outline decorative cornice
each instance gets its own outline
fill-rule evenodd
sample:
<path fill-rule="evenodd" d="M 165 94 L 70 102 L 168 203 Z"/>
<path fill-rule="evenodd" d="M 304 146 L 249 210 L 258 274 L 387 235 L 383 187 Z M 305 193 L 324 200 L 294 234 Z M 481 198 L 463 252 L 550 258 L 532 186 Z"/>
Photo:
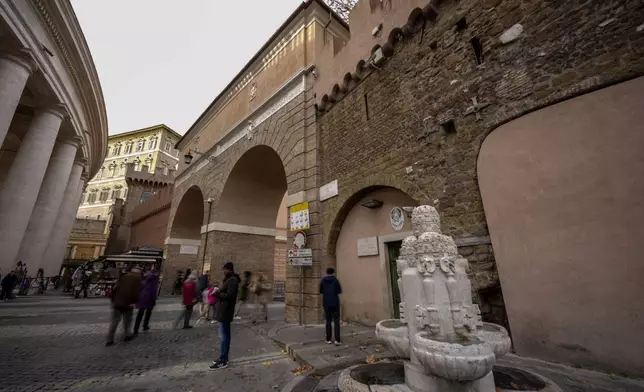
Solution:
<path fill-rule="evenodd" d="M 304 92 L 305 86 L 305 81 L 303 76 L 308 71 L 308 67 L 299 72 L 273 95 L 270 97 L 247 117 L 241 121 L 235 126 L 219 141 L 189 167 L 177 176 L 176 185 L 178 185 L 203 168 L 211 161 L 207 157 L 214 158 L 222 154 L 240 140 L 248 135 L 253 129 L 258 127 L 271 116 L 299 95 Z M 250 122 L 254 125 L 251 127 L 247 126 Z"/>
<path fill-rule="evenodd" d="M 75 87 L 81 98 L 82 108 L 86 117 L 92 143 L 91 163 L 90 172 L 92 176 L 98 171 L 107 152 L 107 115 L 103 96 L 97 72 L 90 52 L 81 29 L 69 0 L 48 1 L 44 0 L 30 0 L 54 41 L 66 67 L 72 78 Z M 84 137 L 81 124 L 74 122 L 80 135 Z M 59 29 L 59 25 L 68 28 L 67 32 Z"/>

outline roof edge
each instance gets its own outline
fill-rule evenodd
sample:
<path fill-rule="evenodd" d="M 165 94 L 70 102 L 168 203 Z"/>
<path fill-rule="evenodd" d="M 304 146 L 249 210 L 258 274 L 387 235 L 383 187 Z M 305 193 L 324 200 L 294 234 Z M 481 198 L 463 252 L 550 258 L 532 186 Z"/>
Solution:
<path fill-rule="evenodd" d="M 185 133 L 175 145 L 175 149 L 180 149 L 183 141 L 188 137 L 198 124 L 215 105 L 236 82 L 253 64 L 260 56 L 284 30 L 300 13 L 308 8 L 311 4 L 316 3 L 319 5 L 340 23 L 344 27 L 349 31 L 349 25 L 322 0 L 304 0 L 290 15 L 250 59 L 246 64 L 221 91 L 213 100 L 197 119 L 188 129 Z"/>
<path fill-rule="evenodd" d="M 142 128 L 111 135 L 108 136 L 108 140 L 114 138 L 126 136 L 131 135 L 142 132 L 150 131 L 155 129 L 162 128 L 172 133 L 175 137 L 180 138 L 183 136 L 181 135 L 165 124 L 161 123 L 162 124 L 158 124 Z"/>

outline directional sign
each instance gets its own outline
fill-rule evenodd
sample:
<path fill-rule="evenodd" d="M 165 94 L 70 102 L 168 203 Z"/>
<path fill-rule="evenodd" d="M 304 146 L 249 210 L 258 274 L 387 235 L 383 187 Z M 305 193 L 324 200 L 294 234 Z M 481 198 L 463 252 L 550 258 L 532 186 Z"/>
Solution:
<path fill-rule="evenodd" d="M 312 249 L 308 248 L 303 248 L 301 249 L 289 249 L 288 252 L 288 256 L 289 258 L 296 257 L 312 257 Z"/>
<path fill-rule="evenodd" d="M 288 260 L 288 265 L 293 266 L 312 266 L 312 257 L 289 257 Z"/>

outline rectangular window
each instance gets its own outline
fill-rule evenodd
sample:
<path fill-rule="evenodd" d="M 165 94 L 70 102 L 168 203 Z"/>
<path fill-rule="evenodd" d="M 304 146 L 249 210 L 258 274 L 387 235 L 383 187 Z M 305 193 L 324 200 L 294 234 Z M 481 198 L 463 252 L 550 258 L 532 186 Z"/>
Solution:
<path fill-rule="evenodd" d="M 130 154 L 132 151 L 132 144 L 130 143 L 131 144 L 127 144 L 125 148 L 125 154 Z"/>
<path fill-rule="evenodd" d="M 144 146 L 145 142 L 142 140 L 141 140 L 137 143 L 136 152 L 140 152 L 143 151 Z"/>
<path fill-rule="evenodd" d="M 170 152 L 172 147 L 172 144 L 169 142 L 168 141 L 165 145 L 165 150 L 166 152 Z"/>
<path fill-rule="evenodd" d="M 108 190 L 104 190 L 100 192 L 99 201 L 102 202 L 106 202 L 108 199 L 109 195 L 109 191 Z"/>
<path fill-rule="evenodd" d="M 112 199 L 116 199 L 120 198 L 120 190 L 114 190 L 112 193 Z"/>
<path fill-rule="evenodd" d="M 94 203 L 96 200 L 96 193 L 94 192 L 89 194 L 87 199 L 88 203 Z"/>

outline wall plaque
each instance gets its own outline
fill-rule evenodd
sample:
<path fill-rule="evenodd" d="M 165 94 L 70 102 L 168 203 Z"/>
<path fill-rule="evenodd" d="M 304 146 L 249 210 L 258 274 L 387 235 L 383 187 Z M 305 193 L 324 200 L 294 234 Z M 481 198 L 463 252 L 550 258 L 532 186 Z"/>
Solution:
<path fill-rule="evenodd" d="M 320 201 L 324 201 L 329 199 L 338 195 L 338 180 L 334 180 L 320 187 L 319 191 L 319 195 Z"/>
<path fill-rule="evenodd" d="M 358 257 L 379 255 L 378 237 L 369 237 L 367 238 L 362 238 L 357 240 L 357 253 Z"/>
<path fill-rule="evenodd" d="M 195 245 L 181 245 L 180 248 L 180 254 L 190 254 L 194 255 L 198 254 L 199 246 Z"/>
<path fill-rule="evenodd" d="M 399 231 L 403 228 L 405 219 L 405 215 L 403 211 L 400 207 L 395 207 L 391 210 L 390 215 L 390 221 L 391 225 L 394 230 Z"/>

